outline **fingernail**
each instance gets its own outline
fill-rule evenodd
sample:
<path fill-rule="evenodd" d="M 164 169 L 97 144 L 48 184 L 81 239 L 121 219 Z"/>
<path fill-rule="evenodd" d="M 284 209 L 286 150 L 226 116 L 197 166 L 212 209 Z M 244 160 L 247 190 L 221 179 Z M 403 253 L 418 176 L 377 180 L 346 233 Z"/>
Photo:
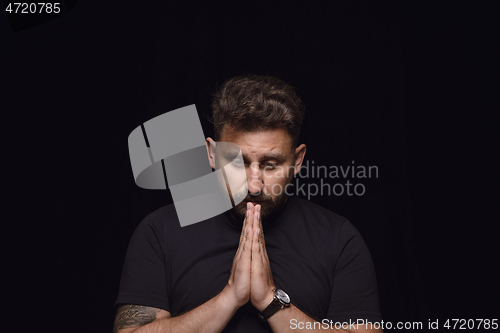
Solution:
<path fill-rule="evenodd" d="M 246 232 L 247 236 L 250 231 L 249 227 L 248 229 L 247 227 Z"/>
<path fill-rule="evenodd" d="M 258 229 L 257 234 L 260 235 L 260 229 Z"/>
<path fill-rule="evenodd" d="M 247 209 L 246 213 L 246 217 L 250 216 L 249 215 L 249 211 Z"/>
<path fill-rule="evenodd" d="M 260 213 L 257 213 L 257 219 L 260 220 Z"/>
<path fill-rule="evenodd" d="M 260 212 L 261 208 L 260 204 L 257 209 L 258 212 Z"/>

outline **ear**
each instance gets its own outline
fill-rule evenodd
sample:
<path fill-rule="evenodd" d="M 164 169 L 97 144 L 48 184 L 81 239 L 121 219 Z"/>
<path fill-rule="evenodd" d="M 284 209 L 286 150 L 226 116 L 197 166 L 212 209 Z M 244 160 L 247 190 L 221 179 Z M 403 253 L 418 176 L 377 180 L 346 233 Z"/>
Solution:
<path fill-rule="evenodd" d="M 295 174 L 298 174 L 300 171 L 300 169 L 304 159 L 306 151 L 306 145 L 304 144 L 302 144 L 296 148 L 295 151 Z"/>
<path fill-rule="evenodd" d="M 212 168 L 212 169 L 216 169 L 215 166 L 215 148 L 216 144 L 214 140 L 209 137 L 207 137 L 206 140 L 206 144 L 207 152 L 209 163 Z"/>

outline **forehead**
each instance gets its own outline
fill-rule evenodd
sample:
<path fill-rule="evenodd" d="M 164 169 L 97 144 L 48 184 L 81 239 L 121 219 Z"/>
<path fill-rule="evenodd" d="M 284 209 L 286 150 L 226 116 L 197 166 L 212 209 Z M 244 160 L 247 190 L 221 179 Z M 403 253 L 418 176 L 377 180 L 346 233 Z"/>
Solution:
<path fill-rule="evenodd" d="M 292 141 L 286 129 L 279 128 L 260 131 L 245 132 L 227 128 L 225 127 L 219 140 L 222 142 L 231 142 L 237 144 L 241 149 L 243 154 L 247 157 L 253 156 L 258 157 L 261 155 L 272 153 L 280 153 L 286 156 L 292 153 Z"/>

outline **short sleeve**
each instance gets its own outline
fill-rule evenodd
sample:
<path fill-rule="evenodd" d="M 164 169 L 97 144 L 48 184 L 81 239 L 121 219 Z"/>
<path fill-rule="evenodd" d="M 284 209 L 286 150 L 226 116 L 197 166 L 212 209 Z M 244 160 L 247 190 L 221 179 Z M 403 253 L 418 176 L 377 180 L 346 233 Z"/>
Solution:
<path fill-rule="evenodd" d="M 368 249 L 362 237 L 355 227 L 349 221 L 345 221 L 342 226 L 337 239 L 334 243 L 334 279 L 330 302 L 327 314 L 327 318 L 336 322 L 346 322 L 362 319 L 372 322 L 379 322 L 382 320 L 380 311 L 376 277 L 373 262 Z"/>
<path fill-rule="evenodd" d="M 159 210 L 147 216 L 139 225 L 134 232 L 129 244 L 126 254 L 120 283 L 119 292 L 115 304 L 134 304 L 154 307 L 170 311 L 167 291 L 165 254 L 163 250 L 164 245 L 164 233 L 163 220 Z"/>

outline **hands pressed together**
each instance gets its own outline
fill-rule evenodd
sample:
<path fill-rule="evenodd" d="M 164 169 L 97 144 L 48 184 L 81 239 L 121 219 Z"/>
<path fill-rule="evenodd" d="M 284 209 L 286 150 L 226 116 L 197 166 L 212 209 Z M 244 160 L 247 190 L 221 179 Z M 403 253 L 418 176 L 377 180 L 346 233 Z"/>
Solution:
<path fill-rule="evenodd" d="M 273 289 L 275 288 L 265 245 L 261 218 L 260 215 L 260 205 L 253 205 L 250 201 L 247 205 L 247 212 L 244 220 L 238 248 L 233 261 L 230 277 L 226 288 L 229 296 L 233 301 L 236 307 L 240 307 L 245 304 L 250 300 L 253 305 L 258 311 L 262 311 L 270 304 L 274 297 Z"/>

